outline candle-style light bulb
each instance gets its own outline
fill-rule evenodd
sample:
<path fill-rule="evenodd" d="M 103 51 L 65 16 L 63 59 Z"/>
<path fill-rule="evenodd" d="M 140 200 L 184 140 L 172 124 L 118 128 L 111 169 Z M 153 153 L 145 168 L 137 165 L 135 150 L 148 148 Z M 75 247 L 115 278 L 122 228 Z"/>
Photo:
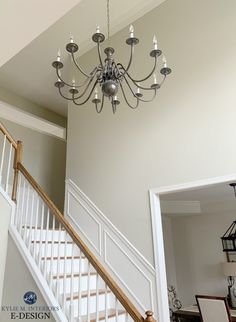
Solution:
<path fill-rule="evenodd" d="M 139 85 L 141 84 L 137 83 L 137 85 L 138 85 L 136 90 L 136 94 L 140 94 L 140 90 Z"/>
<path fill-rule="evenodd" d="M 74 90 L 75 88 L 75 79 L 72 79 L 72 84 Z"/>
<path fill-rule="evenodd" d="M 117 95 L 116 94 L 113 98 L 113 101 L 117 101 L 118 99 Z"/>
<path fill-rule="evenodd" d="M 158 49 L 157 44 L 157 38 L 155 34 L 153 37 L 153 40 L 154 50 L 157 50 Z"/>
<path fill-rule="evenodd" d="M 167 61 L 165 56 L 164 55 L 162 59 L 163 63 L 165 69 L 167 66 Z"/>
<path fill-rule="evenodd" d="M 157 84 L 157 78 L 155 72 L 153 75 L 154 84 Z"/>
<path fill-rule="evenodd" d="M 70 43 L 74 43 L 73 35 L 70 33 Z"/>
<path fill-rule="evenodd" d="M 57 53 L 57 61 L 60 62 L 61 60 L 60 48 Z"/>
<path fill-rule="evenodd" d="M 98 25 L 96 28 L 96 33 L 100 33 L 100 27 Z"/>
<path fill-rule="evenodd" d="M 97 87 L 95 87 L 94 94 L 95 94 L 94 97 L 96 99 L 98 99 L 98 91 Z"/>
<path fill-rule="evenodd" d="M 130 30 L 130 37 L 133 38 L 134 38 L 134 29 L 133 25 L 130 25 L 129 32 Z"/>

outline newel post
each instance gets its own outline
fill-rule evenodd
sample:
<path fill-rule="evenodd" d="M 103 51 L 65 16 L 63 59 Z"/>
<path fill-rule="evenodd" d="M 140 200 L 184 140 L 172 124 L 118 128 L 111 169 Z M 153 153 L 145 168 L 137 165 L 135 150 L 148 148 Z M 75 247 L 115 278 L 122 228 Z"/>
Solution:
<path fill-rule="evenodd" d="M 14 170 L 13 188 L 12 193 L 12 200 L 16 202 L 17 185 L 18 183 L 18 172 L 19 174 L 18 164 L 21 163 L 22 159 L 22 156 L 23 146 L 21 141 L 17 141 L 17 147 L 15 151 L 14 162 L 13 166 Z"/>
<path fill-rule="evenodd" d="M 143 321 L 150 322 L 156 322 L 156 321 L 153 317 L 153 312 L 152 311 L 148 311 L 144 314 L 146 314 L 146 319 Z"/>

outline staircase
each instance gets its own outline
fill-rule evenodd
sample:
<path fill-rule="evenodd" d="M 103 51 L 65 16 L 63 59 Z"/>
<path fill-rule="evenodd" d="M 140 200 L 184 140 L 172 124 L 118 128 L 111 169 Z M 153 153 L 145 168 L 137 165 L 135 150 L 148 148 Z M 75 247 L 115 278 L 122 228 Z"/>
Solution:
<path fill-rule="evenodd" d="M 117 322 L 144 321 L 155 322 L 151 311 L 146 311 L 146 317 L 142 316 L 103 266 L 92 253 L 54 204 L 24 167 L 21 162 L 22 156 L 22 145 L 20 141 L 16 142 L 0 122 L 0 129 L 3 138 L 0 157 L 0 185 L 12 198 L 16 203 L 15 213 L 11 222 L 10 231 L 35 280 L 44 296 L 48 306 L 53 306 L 59 309 L 52 312 L 56 321 L 71 322 L 102 321 Z"/>

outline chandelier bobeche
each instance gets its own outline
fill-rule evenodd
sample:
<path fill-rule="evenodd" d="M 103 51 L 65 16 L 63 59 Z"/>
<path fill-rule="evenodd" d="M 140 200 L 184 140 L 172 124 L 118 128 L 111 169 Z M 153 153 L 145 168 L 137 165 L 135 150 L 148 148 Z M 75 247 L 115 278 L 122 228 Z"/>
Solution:
<path fill-rule="evenodd" d="M 73 78 L 71 83 L 64 81 L 61 75 L 61 70 L 64 66 L 61 60 L 60 52 L 58 52 L 57 59 L 51 64 L 56 70 L 56 72 L 58 79 L 55 83 L 55 85 L 58 89 L 61 96 L 79 106 L 85 104 L 91 97 L 94 92 L 94 96 L 92 101 L 95 105 L 96 110 L 99 114 L 102 110 L 104 105 L 104 98 L 107 97 L 111 102 L 113 113 L 115 113 L 117 106 L 121 103 L 118 99 L 118 91 L 120 90 L 128 106 L 133 109 L 137 108 L 140 102 L 150 102 L 155 98 L 157 91 L 163 84 L 167 75 L 171 73 L 171 69 L 167 65 L 166 59 L 157 45 L 157 39 L 155 35 L 153 38 L 154 49 L 149 54 L 154 60 L 154 64 L 150 73 L 145 77 L 140 79 L 136 79 L 131 76 L 129 72 L 132 62 L 135 45 L 139 44 L 139 39 L 134 36 L 134 29 L 132 25 L 130 27 L 130 35 L 126 42 L 130 47 L 131 49 L 130 59 L 126 68 L 121 62 L 116 63 L 114 59 L 114 48 L 110 47 L 105 48 L 104 52 L 106 56 L 104 61 L 102 60 L 101 47 L 101 43 L 105 40 L 105 36 L 100 31 L 99 27 L 97 27 L 96 32 L 92 37 L 92 39 L 97 45 L 99 63 L 90 73 L 86 73 L 79 64 L 77 59 L 75 57 L 75 53 L 79 51 L 79 47 L 74 41 L 72 36 L 70 37 L 70 41 L 66 46 L 67 52 L 71 55 L 72 61 L 76 68 L 86 79 L 78 85 Z M 163 66 L 160 70 L 160 73 L 163 77 L 160 83 L 158 83 L 156 73 L 158 57 L 162 55 Z M 135 100 L 134 104 L 131 104 L 125 90 L 128 90 Z M 149 92 L 153 92 L 151 98 L 144 98 L 143 93 Z M 152 82 L 150 86 L 142 84 L 151 78 Z M 109 14 L 108 16 L 108 39 L 109 37 Z M 63 87 L 67 88 L 67 93 L 65 93 Z M 100 86 L 101 92 L 100 96 L 98 89 Z"/>

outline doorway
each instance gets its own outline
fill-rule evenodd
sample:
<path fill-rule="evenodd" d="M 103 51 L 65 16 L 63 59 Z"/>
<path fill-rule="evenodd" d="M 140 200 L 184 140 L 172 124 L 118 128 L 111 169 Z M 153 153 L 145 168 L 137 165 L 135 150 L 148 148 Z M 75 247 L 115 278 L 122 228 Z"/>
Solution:
<path fill-rule="evenodd" d="M 162 218 L 163 208 L 161 205 L 162 200 L 166 199 L 166 201 L 179 201 L 177 200 L 170 200 L 173 195 L 177 196 L 182 194 L 181 198 L 183 198 L 183 192 L 185 195 L 193 195 L 194 191 L 200 191 L 206 189 L 214 191 L 214 195 L 218 189 L 219 195 L 221 187 L 227 187 L 227 194 L 231 194 L 230 198 L 234 197 L 233 192 L 228 186 L 229 183 L 236 181 L 236 174 L 227 176 L 219 177 L 202 180 L 170 186 L 161 187 L 150 190 L 150 199 L 151 213 L 152 227 L 154 251 L 154 255 L 156 274 L 156 279 L 158 304 L 158 317 L 160 321 L 166 322 L 170 322 L 169 314 L 168 293 L 167 289 L 168 285 L 167 283 L 166 266 L 164 244 L 163 229 Z M 201 206 L 197 200 L 186 200 L 189 201 L 195 201 L 191 203 L 191 207 L 193 207 L 195 212 L 202 210 L 197 208 Z M 226 227 L 222 227 L 222 236 Z M 236 199 L 231 202 L 236 206 Z M 172 203 L 173 208 L 177 206 Z M 197 197 L 199 200 L 199 195 Z"/>

